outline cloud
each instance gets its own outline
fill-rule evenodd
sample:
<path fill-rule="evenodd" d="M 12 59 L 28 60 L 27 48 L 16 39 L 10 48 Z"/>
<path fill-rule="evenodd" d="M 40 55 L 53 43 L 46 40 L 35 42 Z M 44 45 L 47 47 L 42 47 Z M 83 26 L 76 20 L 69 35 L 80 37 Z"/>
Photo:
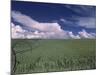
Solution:
<path fill-rule="evenodd" d="M 37 31 L 37 30 L 33 32 L 23 29 L 20 25 L 16 25 L 13 23 L 11 23 L 12 27 L 12 38 L 14 39 L 18 38 L 19 39 L 25 39 L 23 38 L 32 39 L 38 39 L 36 38 L 45 39 L 77 39 L 86 38 L 91 39 L 95 39 L 96 35 L 95 33 L 90 33 L 86 32 L 86 30 L 79 31 L 77 35 L 76 35 L 71 31 L 66 31 L 62 33 L 48 32 L 41 32 Z"/>
<path fill-rule="evenodd" d="M 87 31 L 83 29 L 80 33 L 79 31 L 78 33 L 81 38 L 88 38 L 92 39 L 96 37 L 94 33 L 90 33 L 86 32 Z"/>
<path fill-rule="evenodd" d="M 24 38 L 32 39 L 36 38 L 47 39 L 74 39 L 89 38 L 95 38 L 95 33 L 91 33 L 91 34 L 88 33 L 84 30 L 77 33 L 79 34 L 75 35 L 72 31 L 67 31 L 63 30 L 59 24 L 57 22 L 53 23 L 41 23 L 35 20 L 30 17 L 19 12 L 17 12 L 13 11 L 12 13 L 12 17 L 14 20 L 15 21 L 19 23 L 20 23 L 21 25 L 19 25 L 14 24 L 13 22 L 11 23 L 12 29 L 12 38 L 16 39 L 17 38 L 23 39 Z M 35 30 L 34 31 L 30 31 L 24 28 L 23 28 L 25 26 L 26 27 L 29 29 Z M 23 25 L 24 26 L 22 27 L 23 26 L 20 26 Z"/>
<path fill-rule="evenodd" d="M 80 39 L 82 38 L 78 35 L 74 35 L 72 31 L 68 31 L 68 34 L 70 38 L 75 39 Z"/>
<path fill-rule="evenodd" d="M 71 9 L 69 10 L 79 15 L 77 15 L 77 16 L 81 15 L 87 17 L 85 16 L 91 17 L 95 17 L 96 15 L 95 16 L 96 11 L 95 13 L 96 7 L 95 6 L 91 6 L 83 5 L 76 5 L 78 6 L 74 5 L 67 5 L 63 6 L 67 8 L 67 9 Z"/>
<path fill-rule="evenodd" d="M 23 26 L 27 26 L 27 27 L 36 31 L 38 31 L 36 35 L 35 33 L 35 37 L 36 36 L 40 37 L 43 36 L 43 38 L 47 38 L 51 37 L 52 38 L 57 38 L 55 37 L 60 38 L 64 38 L 65 34 L 65 31 L 61 29 L 61 27 L 57 22 L 53 23 L 41 23 L 37 21 L 36 21 L 30 17 L 19 12 L 12 11 L 12 17 L 14 20 L 15 21 L 23 25 Z M 34 35 L 33 31 L 32 33 L 28 33 L 28 34 L 32 34 L 27 36 L 28 38 L 33 37 L 34 39 Z M 41 36 L 38 36 L 39 35 Z"/>
<path fill-rule="evenodd" d="M 70 10 L 68 11 L 72 11 L 74 14 L 71 15 L 73 16 L 69 18 L 72 20 L 65 19 L 61 19 L 61 21 L 67 24 L 69 23 L 77 26 L 79 26 L 87 28 L 96 28 L 96 14 L 95 10 L 96 12 L 96 7 L 94 6 L 78 5 L 77 6 L 75 5 L 65 5 L 64 7 L 68 9 Z M 73 22 L 73 20 L 74 20 L 74 21 Z M 75 24 L 73 24 L 73 23 L 74 23 Z"/>
<path fill-rule="evenodd" d="M 84 17 L 86 18 L 78 18 L 78 20 L 77 24 L 80 26 L 87 28 L 96 28 L 96 19 L 94 18 L 88 17 Z"/>
<path fill-rule="evenodd" d="M 12 32 L 12 38 L 24 38 L 24 34 L 25 30 L 23 30 L 21 26 L 17 25 L 16 25 L 13 23 L 11 23 L 11 26 L 12 30 L 11 28 Z"/>
<path fill-rule="evenodd" d="M 11 14 L 11 16 L 15 21 L 20 23 L 26 26 L 31 27 L 36 24 L 38 23 L 38 22 L 34 20 L 30 17 L 21 13 L 16 11 L 12 11 Z"/>
<path fill-rule="evenodd" d="M 34 29 L 32 30 L 37 30 L 42 31 L 53 32 L 51 31 L 56 32 L 62 32 L 61 26 L 56 22 L 54 23 L 40 23 L 37 21 L 28 16 L 23 14 L 19 12 L 12 11 L 12 18 L 17 22 L 18 22 L 23 25 L 29 27 Z"/>
<path fill-rule="evenodd" d="M 20 25 L 16 25 L 13 23 L 11 23 L 12 28 L 11 26 L 12 30 L 12 38 L 23 38 L 21 39 L 26 38 L 30 38 L 28 39 L 33 38 L 44 38 L 42 39 L 49 38 L 47 39 L 54 38 L 65 38 L 66 33 L 63 31 L 59 31 L 59 32 L 56 30 L 52 29 L 52 31 L 47 31 L 43 32 L 45 31 L 40 31 L 36 30 L 33 32 L 23 29 Z"/>
<path fill-rule="evenodd" d="M 67 25 L 70 25 L 73 26 L 71 25 L 75 26 L 73 25 L 78 26 L 88 28 L 96 28 L 96 19 L 92 17 L 73 17 L 72 20 L 69 20 L 61 18 L 60 21 L 61 21 Z M 73 21 L 74 20 L 76 21 Z"/>

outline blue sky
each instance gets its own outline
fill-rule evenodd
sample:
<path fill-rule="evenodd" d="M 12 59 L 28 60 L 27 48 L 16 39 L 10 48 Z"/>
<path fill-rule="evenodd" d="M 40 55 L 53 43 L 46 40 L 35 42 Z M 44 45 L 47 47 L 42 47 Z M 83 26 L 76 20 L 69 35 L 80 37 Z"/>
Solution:
<path fill-rule="evenodd" d="M 47 25 L 43 28 L 49 28 L 47 26 L 48 26 L 52 28 L 53 28 L 53 26 L 49 26 L 48 23 L 51 25 L 53 25 L 57 26 L 62 30 L 65 32 L 67 32 L 65 35 L 69 34 L 68 32 L 71 32 L 69 33 L 75 35 L 73 36 L 79 35 L 82 31 L 85 36 L 84 32 L 85 32 L 90 35 L 92 33 L 94 37 L 94 33 L 96 36 L 96 6 L 92 6 L 80 5 L 62 4 L 47 3 L 31 2 L 16 1 L 12 1 L 11 9 L 12 13 L 12 19 L 11 17 L 12 22 L 14 25 L 15 26 L 17 25 L 18 26 L 24 30 L 24 31 L 26 30 L 27 32 L 30 31 L 29 35 L 30 33 L 33 34 L 30 32 L 39 31 L 36 33 L 43 32 L 49 32 L 47 31 L 46 31 L 42 29 L 42 30 L 37 28 L 33 28 L 32 25 L 29 24 L 32 22 L 28 19 L 27 21 L 27 18 L 23 24 L 22 20 L 23 21 L 21 18 L 23 17 L 19 18 L 14 16 L 27 16 L 27 17 L 32 19 L 32 20 L 37 22 L 41 24 L 37 26 L 41 26 L 40 27 Z M 31 22 L 29 23 L 27 23 L 26 21 Z M 24 34 L 26 33 L 25 31 Z M 52 32 L 54 32 L 53 30 Z M 25 23 L 26 22 L 26 24 Z"/>

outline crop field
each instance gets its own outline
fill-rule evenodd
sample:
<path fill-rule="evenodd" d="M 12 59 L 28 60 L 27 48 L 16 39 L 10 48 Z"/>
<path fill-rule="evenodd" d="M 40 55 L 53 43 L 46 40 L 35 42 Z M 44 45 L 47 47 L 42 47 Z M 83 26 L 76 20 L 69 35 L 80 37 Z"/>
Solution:
<path fill-rule="evenodd" d="M 94 39 L 76 39 L 78 40 L 72 39 L 68 40 L 64 39 L 60 40 L 48 39 L 12 39 L 12 51 L 14 51 L 14 54 L 12 55 L 16 56 L 16 61 L 12 61 L 12 66 L 14 62 L 15 67 L 14 69 L 16 74 L 33 73 L 44 72 L 48 72 L 65 71 L 82 70 L 96 69 L 96 40 Z"/>

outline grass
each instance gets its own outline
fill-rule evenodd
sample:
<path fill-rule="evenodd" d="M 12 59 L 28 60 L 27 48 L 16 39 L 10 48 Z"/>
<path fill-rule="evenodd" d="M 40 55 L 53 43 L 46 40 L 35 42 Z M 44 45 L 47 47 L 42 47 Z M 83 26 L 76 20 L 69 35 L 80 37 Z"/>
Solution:
<path fill-rule="evenodd" d="M 15 73 L 18 74 L 31 73 L 46 72 L 63 71 L 69 71 L 78 70 L 82 70 L 95 69 L 96 67 L 96 48 L 95 44 L 96 46 L 96 41 L 95 39 L 91 39 L 71 40 L 72 39 L 68 40 L 64 40 L 66 39 L 60 40 L 53 40 L 55 39 L 49 40 L 51 39 L 47 40 L 48 39 L 43 40 L 35 39 L 37 40 L 33 39 L 12 39 L 12 45 L 14 48 L 16 55 L 16 62 Z"/>

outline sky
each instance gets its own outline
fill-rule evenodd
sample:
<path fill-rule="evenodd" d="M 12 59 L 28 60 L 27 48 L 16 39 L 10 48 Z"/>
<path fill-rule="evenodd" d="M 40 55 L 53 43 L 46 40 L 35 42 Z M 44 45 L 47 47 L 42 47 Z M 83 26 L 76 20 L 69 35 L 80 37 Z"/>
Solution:
<path fill-rule="evenodd" d="M 17 1 L 12 1 L 11 6 L 11 21 L 12 37 L 13 39 L 20 38 L 35 39 L 33 38 L 50 39 L 83 39 L 81 38 L 95 39 L 96 37 L 96 6 L 82 5 L 63 4 L 47 3 L 31 2 Z"/>

